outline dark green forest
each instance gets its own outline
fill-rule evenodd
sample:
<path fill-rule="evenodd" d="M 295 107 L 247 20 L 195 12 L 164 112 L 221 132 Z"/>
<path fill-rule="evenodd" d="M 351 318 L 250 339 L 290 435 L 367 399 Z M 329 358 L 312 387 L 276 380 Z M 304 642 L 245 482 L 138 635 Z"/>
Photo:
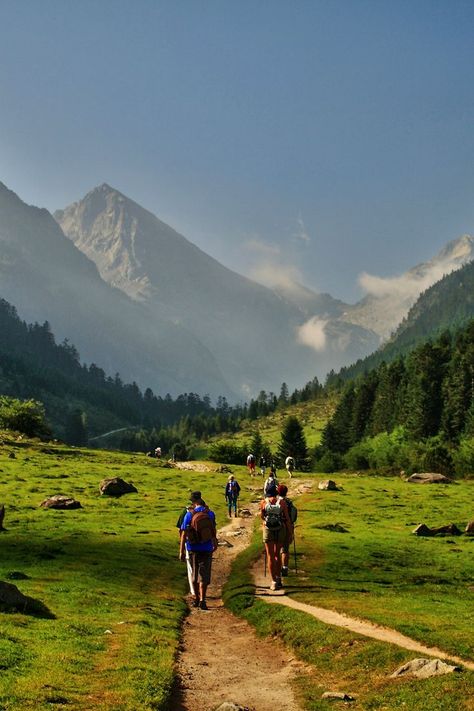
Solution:
<path fill-rule="evenodd" d="M 324 472 L 343 468 L 358 469 L 379 468 L 412 470 L 417 469 L 440 471 L 448 474 L 473 472 L 474 461 L 474 319 L 467 326 L 454 333 L 446 331 L 437 338 L 420 344 L 404 356 L 399 356 L 389 363 L 383 363 L 343 385 L 338 405 L 333 416 L 324 429 L 321 444 L 316 453 L 317 466 Z"/>

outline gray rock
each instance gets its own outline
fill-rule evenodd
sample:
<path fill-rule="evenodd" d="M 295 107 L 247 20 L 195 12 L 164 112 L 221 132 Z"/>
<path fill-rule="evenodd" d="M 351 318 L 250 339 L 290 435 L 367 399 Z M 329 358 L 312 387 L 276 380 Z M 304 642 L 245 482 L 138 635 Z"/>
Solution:
<path fill-rule="evenodd" d="M 450 535 L 454 536 L 463 534 L 458 527 L 453 523 L 447 525 L 435 528 L 430 528 L 424 524 L 420 524 L 414 529 L 413 533 L 418 536 L 427 536 L 425 537 L 441 535 L 440 536 Z"/>
<path fill-rule="evenodd" d="M 433 676 L 442 675 L 456 671 L 461 671 L 460 667 L 448 664 L 440 659 L 436 659 L 416 658 L 397 669 L 394 673 L 390 675 L 393 678 L 406 675 L 411 675 L 420 678 L 428 678 Z"/>
<path fill-rule="evenodd" d="M 79 501 L 75 500 L 73 497 L 69 497 L 61 494 L 56 494 L 44 500 L 40 505 L 41 507 L 49 509 L 49 508 L 61 510 L 66 510 L 82 508 L 82 506 Z"/>
<path fill-rule="evenodd" d="M 238 511 L 238 515 L 241 517 L 251 517 L 252 515 L 251 511 L 249 509 L 245 508 L 243 509 L 239 509 Z"/>
<path fill-rule="evenodd" d="M 215 711 L 250 711 L 252 710 L 248 708 L 233 702 L 225 702 L 216 707 Z"/>
<path fill-rule="evenodd" d="M 406 479 L 407 483 L 417 483 L 422 484 L 437 483 L 441 483 L 445 484 L 454 483 L 453 480 L 441 474 L 437 473 L 415 473 Z"/>
<path fill-rule="evenodd" d="M 321 697 L 323 699 L 330 700 L 334 700 L 348 702 L 355 701 L 355 697 L 352 696 L 343 692 L 328 692 L 323 693 Z"/>
<path fill-rule="evenodd" d="M 337 491 L 340 489 L 339 488 L 336 483 L 332 480 L 325 480 L 318 483 L 318 489 L 320 490 L 324 490 Z"/>
<path fill-rule="evenodd" d="M 464 531 L 466 535 L 473 536 L 474 536 L 474 520 L 471 520 L 466 526 L 465 531 Z"/>
<path fill-rule="evenodd" d="M 103 495 L 118 497 L 128 493 L 137 493 L 137 490 L 135 486 L 125 481 L 119 477 L 115 477 L 102 480 L 100 484 L 100 493 Z"/>

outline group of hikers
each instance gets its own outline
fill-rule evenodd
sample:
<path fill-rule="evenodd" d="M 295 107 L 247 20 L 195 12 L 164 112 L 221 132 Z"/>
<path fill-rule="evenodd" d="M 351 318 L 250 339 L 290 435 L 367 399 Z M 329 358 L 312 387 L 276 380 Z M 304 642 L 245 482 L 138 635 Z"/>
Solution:
<path fill-rule="evenodd" d="M 190 496 L 189 504 L 182 512 L 177 523 L 180 535 L 179 559 L 186 562 L 190 592 L 193 597 L 193 607 L 208 610 L 206 599 L 207 589 L 211 579 L 212 556 L 218 545 L 217 538 L 216 518 L 214 512 L 208 507 L 203 499 L 200 491 L 193 491 Z M 288 487 L 284 484 L 279 484 L 276 475 L 276 470 L 272 470 L 264 484 L 263 497 L 259 507 L 265 550 L 265 566 L 271 579 L 270 590 L 278 590 L 282 588 L 282 577 L 288 576 L 290 547 L 294 539 L 294 527 L 297 517 L 297 509 L 288 497 Z M 235 477 L 230 474 L 224 490 L 229 517 L 237 516 L 237 504 L 241 488 Z"/>
<path fill-rule="evenodd" d="M 251 452 L 247 455 L 246 463 L 250 476 L 255 476 L 256 472 L 256 456 Z M 295 468 L 295 459 L 290 455 L 285 458 L 285 467 L 290 479 Z M 267 467 L 267 459 L 262 455 L 259 460 L 260 475 L 265 476 Z M 270 464 L 270 469 L 276 476 L 276 466 L 274 461 L 272 460 Z"/>

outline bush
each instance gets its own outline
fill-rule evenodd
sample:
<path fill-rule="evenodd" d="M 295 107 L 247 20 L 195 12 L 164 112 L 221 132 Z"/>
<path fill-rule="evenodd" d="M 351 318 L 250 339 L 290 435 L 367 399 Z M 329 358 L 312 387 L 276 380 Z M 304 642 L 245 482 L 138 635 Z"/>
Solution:
<path fill-rule="evenodd" d="M 51 431 L 46 422 L 44 407 L 42 403 L 31 399 L 29 400 L 21 401 L 11 397 L 4 396 L 0 396 L 0 427 L 20 432 L 32 437 L 46 437 L 51 436 Z"/>
<path fill-rule="evenodd" d="M 219 441 L 211 443 L 209 450 L 209 460 L 225 464 L 235 464 L 240 465 L 245 464 L 248 451 L 248 447 L 245 445 L 239 445 L 232 441 Z"/>
<path fill-rule="evenodd" d="M 458 449 L 453 454 L 453 463 L 456 474 L 464 476 L 474 476 L 474 437 L 465 438 L 460 441 Z"/>
<path fill-rule="evenodd" d="M 454 473 L 454 462 L 450 451 L 446 445 L 441 440 L 439 436 L 432 437 L 424 445 L 424 454 L 422 462 L 422 470 L 429 472 L 438 472 L 448 476 Z"/>
<path fill-rule="evenodd" d="M 318 452 L 314 463 L 314 469 L 316 472 L 329 473 L 340 470 L 344 468 L 344 462 L 341 455 L 328 451 L 324 451 L 322 452 Z"/>

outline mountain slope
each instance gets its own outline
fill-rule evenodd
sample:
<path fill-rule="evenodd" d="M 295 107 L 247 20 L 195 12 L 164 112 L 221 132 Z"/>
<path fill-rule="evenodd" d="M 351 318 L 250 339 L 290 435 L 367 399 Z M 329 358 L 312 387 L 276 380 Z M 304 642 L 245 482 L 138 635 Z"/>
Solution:
<path fill-rule="evenodd" d="M 357 353 L 367 353 L 378 343 L 371 339 L 359 347 L 358 339 L 363 330 L 349 326 L 347 339 L 341 339 L 339 333 L 328 332 L 323 348 L 317 353 L 298 339 L 298 332 L 310 314 L 314 314 L 314 295 L 310 295 L 306 309 L 284 294 L 279 294 L 226 268 L 148 211 L 110 186 L 104 184 L 85 195 L 83 200 L 55 213 L 55 217 L 68 237 L 96 264 L 103 279 L 139 302 L 148 306 L 151 312 L 181 324 L 209 347 L 216 359 L 226 379 L 245 398 L 263 389 L 276 389 L 283 379 L 293 388 L 317 374 L 322 377 L 330 368 L 349 361 L 353 342 L 357 341 Z M 322 297 L 324 304 L 332 299 Z"/>
<path fill-rule="evenodd" d="M 144 387 L 151 386 L 156 392 L 177 394 L 187 390 L 213 394 L 232 394 L 211 352 L 199 340 L 183 327 L 155 314 L 151 315 L 143 305 L 135 302 L 121 291 L 110 286 L 101 279 L 94 264 L 67 239 L 57 223 L 47 210 L 26 205 L 0 182 L 0 296 L 16 306 L 22 317 L 31 322 L 49 321 L 59 340 L 67 338 L 76 344 L 85 360 L 99 362 L 109 374 L 119 371 L 125 380 L 135 381 Z"/>

